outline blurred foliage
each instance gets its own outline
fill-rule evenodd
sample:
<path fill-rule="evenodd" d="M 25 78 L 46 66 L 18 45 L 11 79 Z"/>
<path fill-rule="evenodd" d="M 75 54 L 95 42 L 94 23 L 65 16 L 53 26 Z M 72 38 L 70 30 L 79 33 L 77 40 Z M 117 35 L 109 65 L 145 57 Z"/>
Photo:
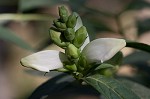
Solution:
<path fill-rule="evenodd" d="M 131 9 L 135 10 L 138 10 L 146 7 L 150 7 L 150 4 L 144 0 L 134 0 L 128 5 L 127 10 L 133 10 Z"/>
<path fill-rule="evenodd" d="M 150 31 L 150 19 L 146 19 L 144 20 L 139 20 L 137 21 L 138 33 L 140 35 L 147 32 L 148 31 Z"/>
<path fill-rule="evenodd" d="M 49 80 L 37 88 L 28 99 L 39 99 L 43 97 L 44 96 L 50 95 L 48 97 L 48 99 L 54 98 L 52 99 L 70 99 L 81 96 L 82 95 L 94 96 L 99 97 L 99 93 L 89 86 L 85 85 L 81 85 L 77 82 L 76 82 L 74 78 L 72 78 L 72 76 L 62 73 L 53 78 Z M 42 94 L 41 92 L 42 89 Z"/>
<path fill-rule="evenodd" d="M 33 0 L 19 0 L 19 11 L 23 11 L 21 12 L 25 11 L 38 8 L 43 7 L 49 7 L 56 4 L 61 3 L 62 3 L 63 0 L 35 0 L 37 1 Z"/>
<path fill-rule="evenodd" d="M 150 89 L 146 88 L 146 87 L 132 81 L 131 81 L 124 79 L 119 79 L 120 81 L 121 82 L 126 86 L 129 88 L 131 88 L 133 92 L 134 92 L 139 95 L 141 99 L 149 99 L 150 98 L 150 94 L 148 93 L 150 93 Z M 144 92 L 144 93 L 143 94 L 143 92 Z"/>
<path fill-rule="evenodd" d="M 33 51 L 33 47 L 32 49 L 30 45 L 29 45 L 19 37 L 16 35 L 10 30 L 8 28 L 0 27 L 0 39 L 4 40 L 15 43 L 17 45 L 21 47 L 26 49 L 31 50 Z"/>
<path fill-rule="evenodd" d="M 149 62 L 150 58 L 150 54 L 146 52 L 137 51 L 129 55 L 124 58 L 123 63 L 125 65 L 127 64 L 132 66 L 136 68 L 137 69 L 137 73 L 132 77 L 128 77 L 130 78 L 126 77 L 129 79 L 135 81 L 144 85 L 150 87 L 149 82 L 150 84 L 150 76 L 149 78 L 150 72 L 149 73 L 150 69 L 150 65 Z"/>
<path fill-rule="evenodd" d="M 35 0 L 13 0 L 14 2 L 14 4 L 18 5 L 18 11 L 21 12 L 31 11 L 35 9 L 49 8 L 49 7 L 60 4 L 69 5 L 69 6 L 71 9 L 71 11 L 74 11 L 80 14 L 82 14 L 81 17 L 84 17 L 83 22 L 87 27 L 91 37 L 91 40 L 94 39 L 95 35 L 95 33 L 106 32 L 110 32 L 114 33 L 117 32 L 117 31 L 109 27 L 108 24 L 105 23 L 101 20 L 99 19 L 102 18 L 98 16 L 104 16 L 112 18 L 118 23 L 116 17 L 117 15 L 117 18 L 120 18 L 120 15 L 125 12 L 132 10 L 137 10 L 145 8 L 150 6 L 149 2 L 148 2 L 144 0 L 131 0 L 121 11 L 121 12 L 114 14 L 101 10 L 92 8 L 87 6 L 86 4 L 88 0 L 81 0 L 83 1 L 77 0 Z M 23 15 L 25 14 L 19 15 L 20 14 L 15 15 L 7 14 L 5 15 L 1 14 L 0 17 L 1 18 L 0 20 L 35 20 L 39 21 L 46 20 L 44 21 L 48 20 L 48 16 L 50 20 L 50 15 L 47 15 L 49 16 L 41 15 Z M 143 25 L 142 23 L 141 25 L 141 21 L 139 24 L 137 23 L 138 28 L 140 35 L 142 31 L 143 32 L 150 30 L 148 28 L 149 25 L 146 25 L 145 27 L 145 22 L 147 22 L 146 20 Z M 8 0 L 4 1 L 1 1 L 1 4 L 5 5 L 6 4 L 11 5 Z M 120 0 L 124 2 L 126 1 L 122 0 Z M 96 20 L 91 20 L 94 18 Z M 119 25 L 118 27 L 120 27 Z M 8 17 L 5 17 L 6 16 Z"/>
<path fill-rule="evenodd" d="M 18 2 L 18 0 L 11 0 L 11 2 L 8 0 L 1 0 L 0 2 L 0 6 L 7 6 L 16 5 Z"/>
<path fill-rule="evenodd" d="M 54 78 L 51 79 L 43 84 L 36 89 L 38 90 L 35 90 L 29 98 L 30 99 L 39 99 L 43 96 L 45 96 L 49 94 L 51 94 L 57 92 L 58 92 L 68 85 L 70 82 L 74 81 L 74 80 L 71 76 L 64 74 L 60 74 L 58 75 Z M 43 91 L 41 94 L 41 89 Z"/>
<path fill-rule="evenodd" d="M 50 19 L 54 18 L 47 15 L 39 14 L 0 14 L 0 21 L 7 21 L 11 20 L 18 21 L 50 21 Z"/>

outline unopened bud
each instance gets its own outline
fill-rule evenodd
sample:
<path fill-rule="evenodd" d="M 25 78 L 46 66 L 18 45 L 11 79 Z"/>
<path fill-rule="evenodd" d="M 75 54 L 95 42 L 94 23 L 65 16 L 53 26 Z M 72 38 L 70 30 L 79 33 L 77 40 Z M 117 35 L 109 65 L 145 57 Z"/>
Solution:
<path fill-rule="evenodd" d="M 84 68 L 89 67 L 88 63 L 85 56 L 81 54 L 79 58 L 79 62 L 78 60 L 79 66 L 84 67 Z"/>
<path fill-rule="evenodd" d="M 75 38 L 75 34 L 74 29 L 70 28 L 67 28 L 65 32 L 64 33 L 65 38 L 69 41 L 71 41 Z"/>
<path fill-rule="evenodd" d="M 70 15 L 68 19 L 67 23 L 66 23 L 68 28 L 74 28 L 76 24 L 77 18 L 75 14 L 76 13 L 74 13 Z"/>
<path fill-rule="evenodd" d="M 112 69 L 108 68 L 104 68 L 106 69 L 100 69 L 102 70 L 98 71 L 101 75 L 103 75 L 107 77 L 112 77 L 114 73 Z"/>
<path fill-rule="evenodd" d="M 77 68 L 75 64 L 71 64 L 73 65 L 66 65 L 65 68 L 71 71 L 77 71 Z"/>
<path fill-rule="evenodd" d="M 75 39 L 73 40 L 73 44 L 78 48 L 80 48 L 83 44 L 87 36 L 86 26 L 85 28 L 85 26 L 81 26 L 75 33 Z"/>
<path fill-rule="evenodd" d="M 62 23 L 56 20 L 53 21 L 55 27 L 59 29 L 64 30 L 66 29 L 66 24 L 64 23 Z"/>
<path fill-rule="evenodd" d="M 68 17 L 68 13 L 67 9 L 63 6 L 62 6 L 60 7 L 59 8 L 59 12 L 60 20 L 65 23 L 66 21 L 67 23 Z"/>
<path fill-rule="evenodd" d="M 57 71 L 62 72 L 68 72 L 68 70 L 64 68 L 58 68 Z"/>
<path fill-rule="evenodd" d="M 49 31 L 50 37 L 53 42 L 60 47 L 66 47 L 68 45 L 60 39 L 60 33 L 55 31 L 51 29 Z"/>
<path fill-rule="evenodd" d="M 73 44 L 69 44 L 66 49 L 66 53 L 69 58 L 74 58 L 75 59 L 79 57 L 79 51 Z"/>

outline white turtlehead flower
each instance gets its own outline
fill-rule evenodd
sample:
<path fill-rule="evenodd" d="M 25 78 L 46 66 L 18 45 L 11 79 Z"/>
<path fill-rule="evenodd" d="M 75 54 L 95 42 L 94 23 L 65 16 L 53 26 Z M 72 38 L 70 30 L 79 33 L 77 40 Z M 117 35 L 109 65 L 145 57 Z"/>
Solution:
<path fill-rule="evenodd" d="M 106 61 L 110 59 L 119 51 L 124 47 L 125 47 L 126 43 L 125 40 L 121 39 L 111 38 L 101 38 L 91 41 L 93 42 L 88 42 L 90 41 L 88 35 L 84 43 L 81 47 L 82 54 L 86 56 L 86 58 L 89 63 L 98 62 L 102 62 Z M 33 54 L 21 59 L 21 64 L 24 66 L 35 69 L 41 71 L 46 72 L 50 72 L 48 71 L 56 69 L 60 68 L 63 68 L 63 62 L 64 62 L 68 61 L 67 56 L 62 52 L 54 50 L 44 50 L 46 51 L 41 51 Z M 77 15 L 78 16 L 77 23 L 75 27 L 75 30 L 79 29 L 82 25 L 82 22 L 79 16 Z"/>
<path fill-rule="evenodd" d="M 88 62 L 90 63 L 97 62 L 101 62 L 109 60 L 111 58 L 119 51 L 124 47 L 125 47 L 126 43 L 125 40 L 121 39 L 109 38 L 99 38 L 101 39 L 97 39 L 89 43 L 83 48 L 82 53 L 82 54 L 86 56 Z M 54 69 L 63 68 L 63 62 L 67 61 L 68 60 L 65 54 L 59 51 L 53 50 L 44 50 L 46 51 L 41 51 L 33 54 L 21 59 L 21 61 L 22 65 L 28 67 L 41 71 L 45 72 L 49 72 L 49 71 Z"/>

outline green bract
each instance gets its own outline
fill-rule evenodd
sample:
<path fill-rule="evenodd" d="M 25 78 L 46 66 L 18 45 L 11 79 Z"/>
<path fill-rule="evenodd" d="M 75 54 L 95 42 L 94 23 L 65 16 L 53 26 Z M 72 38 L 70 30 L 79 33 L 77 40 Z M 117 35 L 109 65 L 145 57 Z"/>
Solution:
<path fill-rule="evenodd" d="M 66 24 L 68 28 L 74 28 L 76 24 L 77 18 L 75 14 L 76 13 L 74 13 L 70 15 Z"/>
<path fill-rule="evenodd" d="M 60 35 L 60 33 L 55 31 L 55 30 L 50 29 L 49 31 L 50 37 L 53 42 L 60 47 L 66 47 L 67 46 L 67 42 L 66 44 L 65 42 L 61 40 Z"/>
<path fill-rule="evenodd" d="M 82 54 L 81 53 L 79 59 L 78 63 L 80 67 L 85 68 L 89 66 L 88 61 L 87 63 L 86 57 Z"/>
<path fill-rule="evenodd" d="M 75 34 L 74 29 L 70 28 L 67 28 L 64 32 L 64 34 L 65 38 L 69 41 L 71 41 L 75 38 Z"/>
<path fill-rule="evenodd" d="M 83 44 L 87 37 L 87 33 L 86 28 L 85 26 L 81 26 L 75 33 L 75 39 L 73 40 L 73 44 L 78 48 L 80 48 Z"/>
<path fill-rule="evenodd" d="M 75 64 L 71 64 L 73 65 L 65 65 L 65 68 L 69 70 L 74 72 L 77 71 L 77 68 Z"/>
<path fill-rule="evenodd" d="M 79 51 L 73 44 L 69 44 L 66 49 L 66 55 L 70 58 L 75 59 L 79 57 Z"/>
<path fill-rule="evenodd" d="M 65 30 L 66 28 L 66 24 L 64 23 L 62 23 L 56 20 L 53 21 L 55 27 L 59 29 L 57 30 Z"/>
<path fill-rule="evenodd" d="M 68 13 L 67 9 L 63 6 L 62 6 L 60 7 L 59 8 L 59 14 L 61 21 L 65 23 L 66 21 L 67 23 L 68 17 Z"/>

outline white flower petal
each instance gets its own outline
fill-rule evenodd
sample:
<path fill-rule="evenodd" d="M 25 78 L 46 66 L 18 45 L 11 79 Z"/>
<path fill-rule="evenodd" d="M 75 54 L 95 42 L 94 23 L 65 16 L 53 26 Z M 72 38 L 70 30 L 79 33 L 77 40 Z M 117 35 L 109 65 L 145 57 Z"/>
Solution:
<path fill-rule="evenodd" d="M 87 37 L 85 41 L 81 47 L 81 52 L 84 48 L 90 41 L 88 34 L 87 33 Z"/>
<path fill-rule="evenodd" d="M 80 16 L 76 13 L 75 13 L 77 17 L 77 22 L 75 27 L 75 31 L 79 29 L 82 25 L 83 26 L 82 20 L 81 20 Z M 90 41 L 88 33 L 87 32 L 87 37 L 85 41 L 81 47 L 81 52 L 83 49 Z"/>
<path fill-rule="evenodd" d="M 126 43 L 125 40 L 121 39 L 111 38 L 99 38 L 101 39 L 97 39 L 91 42 L 84 48 L 82 52 L 86 57 L 89 62 L 89 63 L 98 62 L 103 62 L 110 59 L 111 58 L 119 51 L 124 47 L 125 47 Z"/>
<path fill-rule="evenodd" d="M 33 54 L 21 59 L 21 64 L 26 67 L 32 68 L 37 70 L 45 72 L 49 72 L 49 70 L 58 69 L 58 68 L 62 68 L 63 66 L 62 62 L 67 61 L 67 58 L 64 53 L 58 51 L 52 50 L 44 50 L 46 51 L 41 51 Z"/>
<path fill-rule="evenodd" d="M 77 18 L 77 21 L 75 27 L 74 26 L 75 32 L 77 30 L 82 26 L 83 26 L 82 20 L 81 20 L 80 16 L 76 13 L 74 12 Z"/>

